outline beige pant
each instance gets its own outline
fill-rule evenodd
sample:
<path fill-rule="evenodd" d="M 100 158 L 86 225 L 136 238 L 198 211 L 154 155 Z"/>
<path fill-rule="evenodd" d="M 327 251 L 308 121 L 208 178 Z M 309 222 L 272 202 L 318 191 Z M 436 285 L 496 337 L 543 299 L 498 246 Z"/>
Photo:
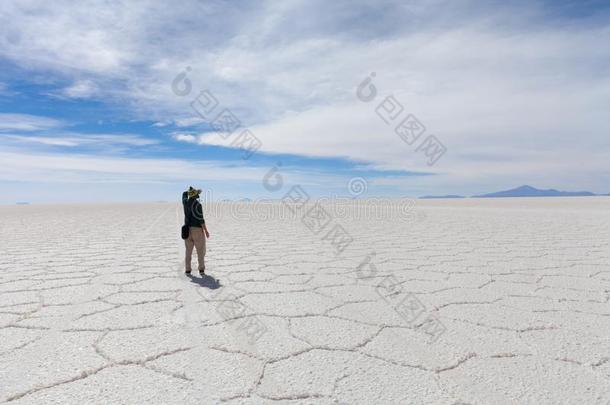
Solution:
<path fill-rule="evenodd" d="M 195 247 L 197 252 L 199 268 L 197 269 L 200 271 L 205 269 L 204 259 L 206 251 L 206 239 L 202 227 L 189 227 L 189 237 L 185 241 L 186 248 L 186 252 L 185 263 L 186 271 L 191 271 L 191 263 L 193 248 Z"/>

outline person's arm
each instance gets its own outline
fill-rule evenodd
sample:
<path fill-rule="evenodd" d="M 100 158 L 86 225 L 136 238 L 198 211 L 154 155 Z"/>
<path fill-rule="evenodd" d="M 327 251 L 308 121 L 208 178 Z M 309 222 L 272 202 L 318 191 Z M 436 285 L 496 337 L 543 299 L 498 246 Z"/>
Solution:
<path fill-rule="evenodd" d="M 187 192 L 183 192 L 182 196 L 182 200 L 183 210 L 185 218 L 185 224 L 186 222 L 188 213 L 187 212 L 187 203 L 188 199 Z"/>
<path fill-rule="evenodd" d="M 201 225 L 206 238 L 209 238 L 209 232 L 206 225 L 205 220 L 203 217 L 203 209 L 200 203 L 198 201 L 199 207 L 198 205 L 199 211 L 197 211 L 201 213 L 201 219 L 202 225 Z"/>

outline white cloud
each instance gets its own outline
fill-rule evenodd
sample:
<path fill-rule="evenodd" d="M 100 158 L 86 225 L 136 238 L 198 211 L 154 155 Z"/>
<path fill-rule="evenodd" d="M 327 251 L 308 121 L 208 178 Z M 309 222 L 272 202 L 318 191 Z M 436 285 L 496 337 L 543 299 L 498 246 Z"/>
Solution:
<path fill-rule="evenodd" d="M 0 96 L 8 96 L 12 95 L 17 94 L 17 93 L 10 90 L 8 85 L 6 83 L 0 82 Z"/>
<path fill-rule="evenodd" d="M 83 99 L 90 98 L 96 94 L 97 94 L 99 90 L 97 86 L 93 81 L 89 80 L 79 80 L 74 83 L 70 86 L 63 89 L 60 94 L 66 97 L 71 98 L 81 98 Z"/>
<path fill-rule="evenodd" d="M 217 196 L 225 195 L 233 197 L 260 196 L 279 198 L 288 190 L 288 184 L 301 184 L 312 196 L 321 195 L 329 195 L 329 190 L 345 189 L 349 175 L 328 175 L 314 171 L 308 171 L 287 167 L 282 168 L 281 175 L 286 183 L 282 191 L 271 194 L 262 187 L 263 176 L 270 171 L 268 167 L 252 166 L 242 161 L 208 161 L 204 160 L 188 161 L 172 158 L 137 158 L 106 156 L 104 155 L 94 156 L 75 153 L 50 153 L 36 152 L 15 148 L 3 148 L 0 152 L 0 182 L 12 182 L 19 177 L 20 183 L 57 184 L 60 189 L 62 184 L 76 183 L 93 187 L 97 184 L 102 185 L 107 189 L 114 190 L 120 189 L 120 184 L 154 184 L 158 185 L 195 184 L 204 185 L 208 189 L 213 189 Z M 9 184 L 6 189 L 15 191 L 15 187 Z M 0 203 L 11 201 L 0 197 Z M 123 196 L 116 195 L 115 199 L 124 200 Z M 58 200 L 55 195 L 52 200 Z"/>
<path fill-rule="evenodd" d="M 0 113 L 0 131 L 42 131 L 52 129 L 60 128 L 66 125 L 65 123 L 59 120 L 46 117 L 23 114 Z"/>
<path fill-rule="evenodd" d="M 198 142 L 198 138 L 191 134 L 175 133 L 171 135 L 175 140 L 190 143 L 196 143 Z"/>
<path fill-rule="evenodd" d="M 186 117 L 173 120 L 167 120 L 156 122 L 152 126 L 161 128 L 166 127 L 170 125 L 174 125 L 178 127 L 184 128 L 193 127 L 206 123 L 206 121 L 198 116 L 192 117 Z"/>
<path fill-rule="evenodd" d="M 176 126 L 181 127 L 190 127 L 202 124 L 206 122 L 205 120 L 199 117 L 189 117 L 185 118 L 177 119 L 174 122 Z"/>
<path fill-rule="evenodd" d="M 78 182 L 165 182 L 181 180 L 203 181 L 208 180 L 259 180 L 265 172 L 266 168 L 233 167 L 227 163 L 211 162 L 189 162 L 176 159 L 142 159 L 84 155 L 80 154 L 61 154 L 33 153 L 17 150 L 18 151 L 0 152 L 0 180 L 14 180 L 16 175 L 23 181 Z"/>
<path fill-rule="evenodd" d="M 71 138 L 45 137 L 34 136 L 12 135 L 4 135 L 3 139 L 15 140 L 24 143 L 37 143 L 45 145 L 57 146 L 74 147 L 80 145 L 79 139 Z"/>
<path fill-rule="evenodd" d="M 74 147 L 81 146 L 93 146 L 98 148 L 122 146 L 135 147 L 141 147 L 159 144 L 158 140 L 135 134 L 76 133 L 65 129 L 71 125 L 70 122 L 46 117 L 26 114 L 20 114 L 0 113 L 0 142 L 4 143 L 9 142 L 20 144 L 38 144 L 52 146 Z"/>
<path fill-rule="evenodd" d="M 99 147 L 110 146 L 134 146 L 132 147 L 155 145 L 160 141 L 131 134 L 80 134 L 67 132 L 63 132 L 58 134 L 46 136 L 19 135 L 9 134 L 4 134 L 2 138 L 16 141 L 22 143 L 36 143 L 45 145 L 73 147 L 82 146 L 95 146 Z"/>

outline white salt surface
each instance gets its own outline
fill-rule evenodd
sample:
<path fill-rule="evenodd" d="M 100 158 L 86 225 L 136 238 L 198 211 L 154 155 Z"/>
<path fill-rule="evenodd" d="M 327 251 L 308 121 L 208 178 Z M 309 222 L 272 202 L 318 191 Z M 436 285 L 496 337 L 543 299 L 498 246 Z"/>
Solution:
<path fill-rule="evenodd" d="M 212 235 L 208 243 L 207 278 L 183 275 L 183 243 L 179 236 L 181 207 L 173 204 L 29 206 L 0 206 L 0 401 L 15 404 L 447 404 L 610 404 L 610 198 L 584 198 L 418 201 L 411 210 L 361 212 L 356 206 L 326 207 L 331 221 L 316 234 L 299 219 L 279 218 L 281 203 L 207 206 L 206 219 Z M 327 231 L 341 225 L 354 240 L 338 253 Z M 432 328 L 424 319 L 438 319 L 437 329 Z"/>

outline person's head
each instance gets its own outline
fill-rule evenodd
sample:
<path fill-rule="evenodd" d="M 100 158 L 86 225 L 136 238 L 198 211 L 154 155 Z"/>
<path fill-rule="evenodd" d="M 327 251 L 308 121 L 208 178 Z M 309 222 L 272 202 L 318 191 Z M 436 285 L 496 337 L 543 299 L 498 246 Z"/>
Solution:
<path fill-rule="evenodd" d="M 198 198 L 202 191 L 201 189 L 196 189 L 191 186 L 188 191 L 188 197 L 191 198 Z"/>

